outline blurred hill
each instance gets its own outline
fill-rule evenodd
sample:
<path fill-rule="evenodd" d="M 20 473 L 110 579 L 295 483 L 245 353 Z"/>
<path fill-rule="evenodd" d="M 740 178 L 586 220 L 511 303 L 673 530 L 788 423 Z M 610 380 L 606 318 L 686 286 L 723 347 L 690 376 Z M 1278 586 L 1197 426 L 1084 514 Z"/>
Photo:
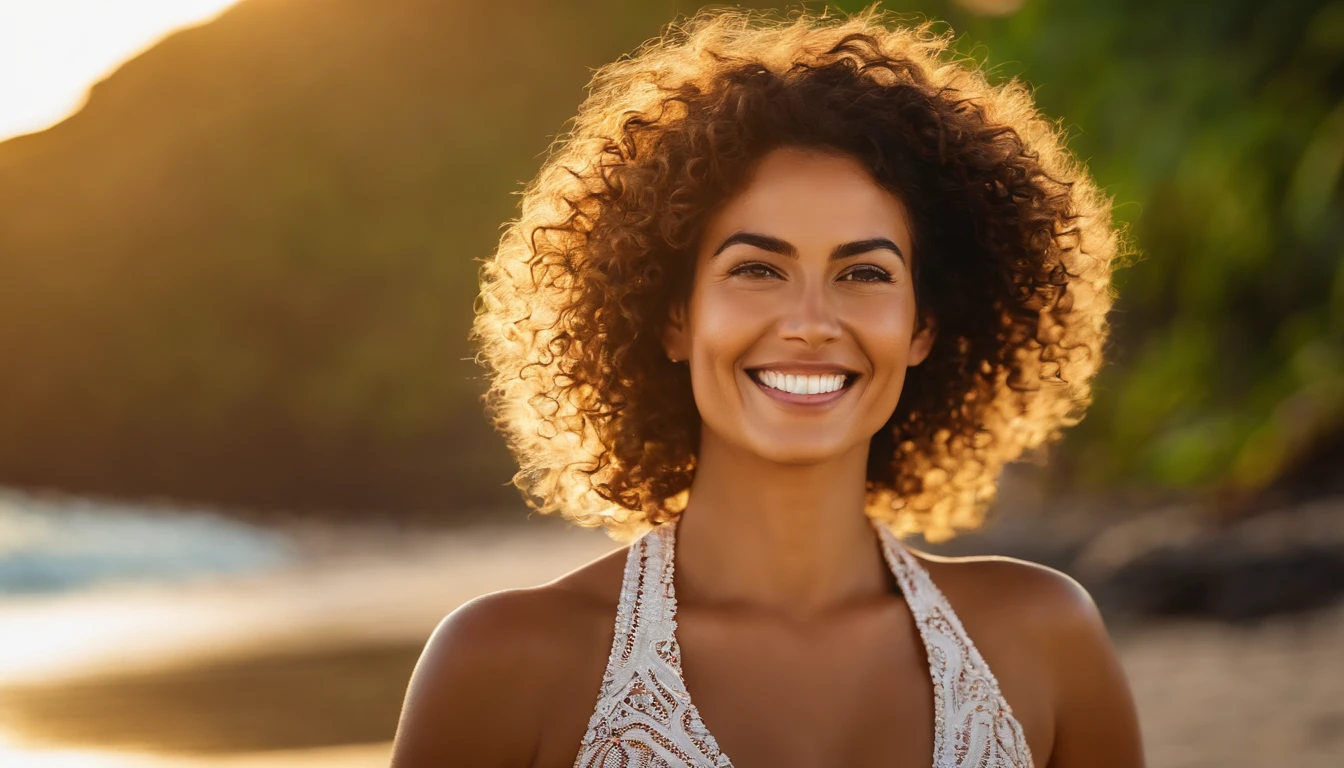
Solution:
<path fill-rule="evenodd" d="M 675 11 L 669 2 L 556 4 L 535 0 L 500 5 L 432 0 L 246 0 L 211 24 L 178 32 L 95 86 L 84 110 L 48 131 L 0 143 L 0 387 L 0 482 L 132 495 L 165 495 L 249 506 L 423 508 L 467 508 L 513 500 L 511 462 L 479 411 L 479 373 L 466 342 L 479 259 L 491 253 L 502 222 L 514 214 L 516 192 L 579 101 L 590 71 L 656 31 Z"/>
<path fill-rule="evenodd" d="M 632 49 L 694 3 L 524 0 L 507 5 L 437 0 L 245 0 L 214 22 L 173 35 L 96 85 L 84 110 L 52 129 L 0 143 L 0 483 L 129 496 L 164 496 L 259 508 L 465 512 L 514 501 L 511 462 L 479 411 L 480 380 L 466 342 L 479 259 L 488 255 L 552 137 L 564 130 L 592 69 Z M 964 2 L 905 5 L 951 21 L 966 51 L 1034 84 L 1044 112 L 1064 116 L 1073 147 L 1116 198 L 1145 259 L 1121 276 L 1113 362 L 1099 380 L 1093 413 L 1054 460 L 1053 485 L 1106 490 L 1131 485 L 1255 495 L 1278 482 L 1307 486 L 1344 464 L 1344 205 L 1344 3 L 1300 0 L 1279 3 L 1029 2 L 1009 16 L 978 16 Z"/>

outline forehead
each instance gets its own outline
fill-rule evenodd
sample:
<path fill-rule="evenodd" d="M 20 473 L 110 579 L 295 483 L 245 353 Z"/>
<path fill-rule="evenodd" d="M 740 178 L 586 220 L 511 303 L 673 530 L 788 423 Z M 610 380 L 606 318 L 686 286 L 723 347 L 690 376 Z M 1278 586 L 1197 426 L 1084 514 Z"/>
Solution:
<path fill-rule="evenodd" d="M 828 249 L 837 243 L 881 236 L 889 237 L 909 253 L 910 235 L 907 210 L 900 198 L 880 185 L 860 161 L 842 153 L 800 148 L 778 148 L 756 163 L 742 188 L 709 216 L 704 233 L 704 243 L 710 247 L 736 231 L 750 231 L 782 238 L 805 250 L 809 244 Z"/>

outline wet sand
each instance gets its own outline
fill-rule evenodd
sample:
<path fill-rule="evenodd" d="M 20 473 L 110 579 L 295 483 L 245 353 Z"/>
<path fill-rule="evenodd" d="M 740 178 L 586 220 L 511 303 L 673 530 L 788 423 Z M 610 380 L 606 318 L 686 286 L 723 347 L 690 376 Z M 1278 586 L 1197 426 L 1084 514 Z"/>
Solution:
<path fill-rule="evenodd" d="M 164 654 L 162 664 L 119 665 L 40 680 L 14 680 L 0 686 L 0 725 L 10 743 L 0 742 L 0 765 L 40 768 L 47 764 L 157 768 L 164 766 L 385 766 L 405 686 L 428 630 L 448 609 L 488 589 L 543 581 L 616 546 L 601 536 L 547 533 L 509 534 L 508 547 L 470 538 L 423 544 L 417 557 L 390 563 L 374 557 L 357 569 L 345 555 L 329 560 L 330 574 L 300 578 L 316 599 L 334 613 L 318 625 L 300 611 L 293 626 L 273 626 L 269 633 L 242 632 L 235 645 L 202 653 Z M 1151 766 L 1155 768 L 1233 768 L 1292 765 L 1296 768 L 1335 768 L 1344 763 L 1344 604 L 1325 610 L 1241 627 L 1199 622 L 1167 622 L 1125 627 L 1116 639 L 1138 701 Z M 398 617 L 380 624 L 372 607 L 390 583 L 399 585 Z M 273 581 L 241 596 L 249 603 L 295 600 L 282 581 Z M 85 753 L 87 762 L 57 762 L 60 751 Z M 345 572 L 333 590 L 328 582 Z"/>

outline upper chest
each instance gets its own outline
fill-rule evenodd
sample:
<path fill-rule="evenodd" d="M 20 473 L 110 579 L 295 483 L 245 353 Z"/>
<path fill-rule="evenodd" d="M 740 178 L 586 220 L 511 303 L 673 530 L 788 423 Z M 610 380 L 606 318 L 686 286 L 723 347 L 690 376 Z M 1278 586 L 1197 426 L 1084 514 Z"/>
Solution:
<path fill-rule="evenodd" d="M 955 676 L 938 677 L 940 664 L 930 664 L 929 647 L 904 597 L 894 594 L 878 603 L 802 625 L 754 617 L 742 611 L 714 611 L 687 604 L 677 607 L 675 624 L 654 632 L 645 622 L 640 645 L 651 646 L 661 639 L 674 638 L 681 673 L 660 669 L 665 684 L 680 689 L 736 768 L 759 766 L 928 766 L 935 749 L 935 727 L 946 735 L 954 724 L 937 725 L 939 711 L 948 719 L 947 686 L 955 687 Z M 571 766 L 594 711 L 614 640 L 622 640 L 612 601 L 602 597 L 608 605 L 581 622 L 582 631 L 555 638 L 571 649 L 547 690 L 544 719 L 533 766 Z M 1004 621 L 975 600 L 955 596 L 951 600 L 968 605 L 966 629 L 977 637 L 978 654 L 996 671 L 1001 689 L 1031 745 L 1048 745 L 1053 737 L 1051 707 L 1038 665 Z M 1048 759 L 1048 750 L 1037 750 L 1037 759 Z M 659 624 L 650 613 L 640 620 Z M 943 690 L 941 705 L 934 685 Z"/>
<path fill-rule="evenodd" d="M 908 610 L 898 596 L 883 605 L 801 625 L 745 616 L 737 612 L 697 610 L 693 605 L 678 610 L 675 636 L 682 670 L 680 678 L 661 682 L 682 688 L 725 753 L 731 756 L 735 768 L 835 766 L 928 766 L 933 748 L 933 692 L 925 649 Z M 606 651 L 594 653 L 592 639 L 604 634 L 598 626 L 584 628 L 570 655 L 574 663 L 558 671 L 544 707 L 551 715 L 542 727 L 533 766 L 571 766 L 595 706 L 608 659 Z M 609 615 L 604 637 L 608 648 L 612 637 Z"/>
<path fill-rule="evenodd" d="M 926 653 L 917 628 L 899 596 L 882 604 L 801 625 L 690 609 L 680 613 L 677 636 L 681 652 L 684 684 L 705 725 L 737 768 L 760 766 L 803 768 L 830 766 L 928 766 L 933 749 L 934 697 Z"/>

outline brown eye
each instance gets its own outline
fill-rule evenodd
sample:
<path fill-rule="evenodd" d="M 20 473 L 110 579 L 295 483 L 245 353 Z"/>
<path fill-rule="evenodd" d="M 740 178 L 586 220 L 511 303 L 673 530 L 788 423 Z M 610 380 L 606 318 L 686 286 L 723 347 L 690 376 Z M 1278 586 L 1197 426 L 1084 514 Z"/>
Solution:
<path fill-rule="evenodd" d="M 893 282 L 891 275 L 887 271 L 873 265 L 860 265 L 841 275 L 840 279 L 856 282 Z"/>
<path fill-rule="evenodd" d="M 729 275 L 740 275 L 753 278 L 765 278 L 778 277 L 779 273 L 773 268 L 766 264 L 758 262 L 749 262 L 738 266 L 730 270 Z"/>

